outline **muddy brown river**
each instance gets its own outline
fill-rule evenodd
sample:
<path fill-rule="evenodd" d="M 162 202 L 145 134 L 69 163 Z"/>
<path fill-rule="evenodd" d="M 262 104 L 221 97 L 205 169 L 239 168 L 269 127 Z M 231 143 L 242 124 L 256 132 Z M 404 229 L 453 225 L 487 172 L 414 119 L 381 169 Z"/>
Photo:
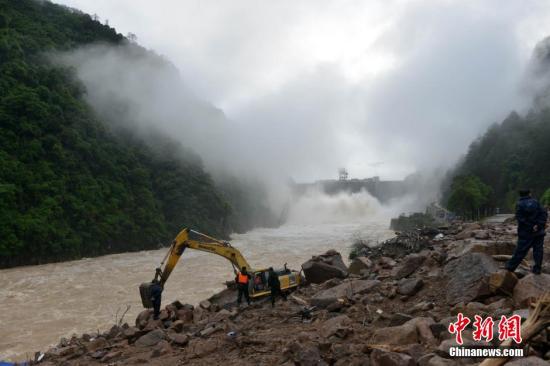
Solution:
<path fill-rule="evenodd" d="M 152 279 L 154 271 L 166 253 L 166 249 L 131 253 L 125 253 L 61 263 L 0 270 L 0 328 L 2 332 L 0 339 L 0 360 L 23 360 L 40 350 L 45 351 L 62 337 L 69 337 L 74 334 L 107 330 L 115 321 L 116 316 L 131 306 L 124 320 L 131 324 L 142 309 L 138 291 L 139 284 Z M 240 249 L 251 265 L 255 267 L 282 267 L 285 261 L 291 269 L 299 269 L 302 263 L 312 256 L 332 248 L 339 250 L 346 259 L 354 239 L 359 238 L 381 241 L 393 235 L 388 229 L 387 217 L 372 216 L 372 206 L 368 209 L 353 200 L 349 202 L 315 202 L 314 207 L 305 207 L 302 212 L 298 207 L 291 216 L 291 223 L 275 229 L 256 229 L 245 234 L 232 235 L 231 243 Z M 168 281 L 163 294 L 163 304 L 176 300 L 194 304 L 224 288 L 224 282 L 234 277 L 229 261 L 215 255 L 187 250 Z M 317 216 L 305 215 L 306 211 L 313 208 Z M 336 213 L 339 220 L 330 220 L 330 216 Z M 370 201 L 364 204 L 373 206 Z"/>

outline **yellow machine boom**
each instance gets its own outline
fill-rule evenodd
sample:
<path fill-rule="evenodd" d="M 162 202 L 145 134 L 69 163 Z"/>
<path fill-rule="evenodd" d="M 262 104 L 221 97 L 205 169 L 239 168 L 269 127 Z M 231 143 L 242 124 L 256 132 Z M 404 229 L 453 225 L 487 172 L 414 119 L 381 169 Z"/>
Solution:
<path fill-rule="evenodd" d="M 170 248 L 167 261 L 163 270 L 159 273 L 161 286 L 163 286 L 178 262 L 185 249 L 188 248 L 211 253 L 219 255 L 229 260 L 235 268 L 239 269 L 245 267 L 250 271 L 250 266 L 240 252 L 235 248 L 231 246 L 228 242 L 224 242 L 190 229 L 183 229 L 175 238 Z"/>
<path fill-rule="evenodd" d="M 257 282 L 251 281 L 249 288 L 250 297 L 254 298 L 263 296 L 271 293 L 266 284 L 268 273 L 268 269 L 252 269 L 239 250 L 233 247 L 230 243 L 213 238 L 205 234 L 186 228 L 177 235 L 161 265 L 165 263 L 164 268 L 157 268 L 156 271 L 154 281 L 158 281 L 162 287 L 163 287 L 184 252 L 187 248 L 215 254 L 223 257 L 229 260 L 233 267 L 235 273 L 245 267 L 254 279 L 259 278 Z M 297 287 L 301 281 L 301 277 L 298 272 L 289 270 L 285 268 L 277 272 L 281 286 L 281 290 L 287 290 Z M 152 307 L 149 290 L 152 283 L 143 283 L 140 287 L 141 296 L 144 307 Z"/>

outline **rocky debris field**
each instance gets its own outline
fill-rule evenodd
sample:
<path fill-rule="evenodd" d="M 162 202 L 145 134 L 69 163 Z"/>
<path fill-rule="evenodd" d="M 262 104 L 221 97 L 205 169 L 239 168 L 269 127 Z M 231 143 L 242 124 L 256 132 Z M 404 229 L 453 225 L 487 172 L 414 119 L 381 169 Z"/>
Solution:
<path fill-rule="evenodd" d="M 64 339 L 55 347 L 38 356 L 40 365 L 130 365 L 137 364 L 160 365 L 309 365 L 435 366 L 479 364 L 483 359 L 454 359 L 449 356 L 449 347 L 456 344 L 455 336 L 448 331 L 449 324 L 457 321 L 458 312 L 470 317 L 491 315 L 495 320 L 504 315 L 519 314 L 524 320 L 533 309 L 529 306 L 544 293 L 550 291 L 549 242 L 545 244 L 546 254 L 544 272 L 541 276 L 530 275 L 528 262 L 519 268 L 516 276 L 503 270 L 504 261 L 512 254 L 515 246 L 515 226 L 511 223 L 483 224 L 470 223 L 453 225 L 430 235 L 421 236 L 422 244 L 410 245 L 409 239 L 397 250 L 399 239 L 392 240 L 390 249 L 381 247 L 370 251 L 374 255 L 357 257 L 347 268 L 338 253 L 333 251 L 314 257 L 303 265 L 308 284 L 293 292 L 286 301 L 278 300 L 274 309 L 266 298 L 247 306 L 236 307 L 234 290 L 227 289 L 196 306 L 175 302 L 165 306 L 159 320 L 153 320 L 150 309 L 143 311 L 132 324 L 115 325 L 107 332 Z M 507 365 L 550 365 L 550 329 L 548 322 L 543 330 L 521 345 L 529 357 L 508 361 Z M 488 344 L 473 341 L 471 323 L 462 334 L 465 345 Z M 491 344 L 500 344 L 496 335 Z"/>

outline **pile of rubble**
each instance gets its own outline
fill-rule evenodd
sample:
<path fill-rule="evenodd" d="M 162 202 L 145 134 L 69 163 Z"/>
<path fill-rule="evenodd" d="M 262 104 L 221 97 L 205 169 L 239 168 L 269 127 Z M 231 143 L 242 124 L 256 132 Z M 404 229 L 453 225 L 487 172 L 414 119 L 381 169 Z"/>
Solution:
<path fill-rule="evenodd" d="M 530 275 L 527 263 L 519 268 L 517 277 L 503 270 L 503 265 L 514 249 L 515 231 L 513 224 L 467 224 L 451 227 L 442 238 L 429 239 L 425 248 L 401 250 L 395 254 L 357 257 L 347 268 L 338 252 L 333 251 L 314 257 L 303 266 L 308 284 L 297 290 L 285 301 L 279 300 L 274 309 L 266 299 L 238 308 L 234 302 L 236 295 L 233 290 L 228 289 L 196 306 L 174 302 L 163 308 L 159 321 L 152 319 L 150 310 L 143 311 L 132 325 L 115 325 L 108 332 L 65 339 L 41 357 L 40 365 L 123 365 L 138 364 L 161 365 L 313 365 L 430 366 L 479 364 L 483 359 L 449 357 L 449 347 L 457 344 L 455 336 L 448 331 L 450 323 L 456 322 L 458 312 L 469 317 L 490 315 L 495 319 L 516 314 L 525 319 L 532 310 L 530 304 L 550 289 L 550 269 L 546 264 L 543 275 Z M 506 365 L 548 365 L 550 361 L 550 328 L 546 328 L 522 344 L 528 357 L 509 361 Z M 487 345 L 486 341 L 474 341 L 470 324 L 462 334 L 465 345 Z M 498 345 L 498 335 L 489 344 Z M 546 254 L 550 253 L 550 244 L 546 241 Z"/>

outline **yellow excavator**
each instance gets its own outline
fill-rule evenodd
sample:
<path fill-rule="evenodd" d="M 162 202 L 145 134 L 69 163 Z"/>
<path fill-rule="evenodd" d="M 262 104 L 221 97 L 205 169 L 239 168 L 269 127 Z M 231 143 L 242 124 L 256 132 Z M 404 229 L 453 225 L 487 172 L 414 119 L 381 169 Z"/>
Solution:
<path fill-rule="evenodd" d="M 205 234 L 186 228 L 181 231 L 176 237 L 172 243 L 168 252 L 161 263 L 160 267 L 156 269 L 155 276 L 152 282 L 148 282 L 140 284 L 140 294 L 144 308 L 152 308 L 151 295 L 151 288 L 154 282 L 158 282 L 163 287 L 184 252 L 187 248 L 215 254 L 219 255 L 229 260 L 233 267 L 235 274 L 243 267 L 245 267 L 253 280 L 248 282 L 250 299 L 258 298 L 270 294 L 270 290 L 268 286 L 269 268 L 257 269 L 252 269 L 239 250 L 232 246 L 230 243 L 213 238 Z M 274 270 L 278 275 L 282 291 L 289 291 L 299 286 L 301 282 L 301 276 L 299 272 L 293 270 L 287 269 L 285 262 L 284 269 Z"/>

